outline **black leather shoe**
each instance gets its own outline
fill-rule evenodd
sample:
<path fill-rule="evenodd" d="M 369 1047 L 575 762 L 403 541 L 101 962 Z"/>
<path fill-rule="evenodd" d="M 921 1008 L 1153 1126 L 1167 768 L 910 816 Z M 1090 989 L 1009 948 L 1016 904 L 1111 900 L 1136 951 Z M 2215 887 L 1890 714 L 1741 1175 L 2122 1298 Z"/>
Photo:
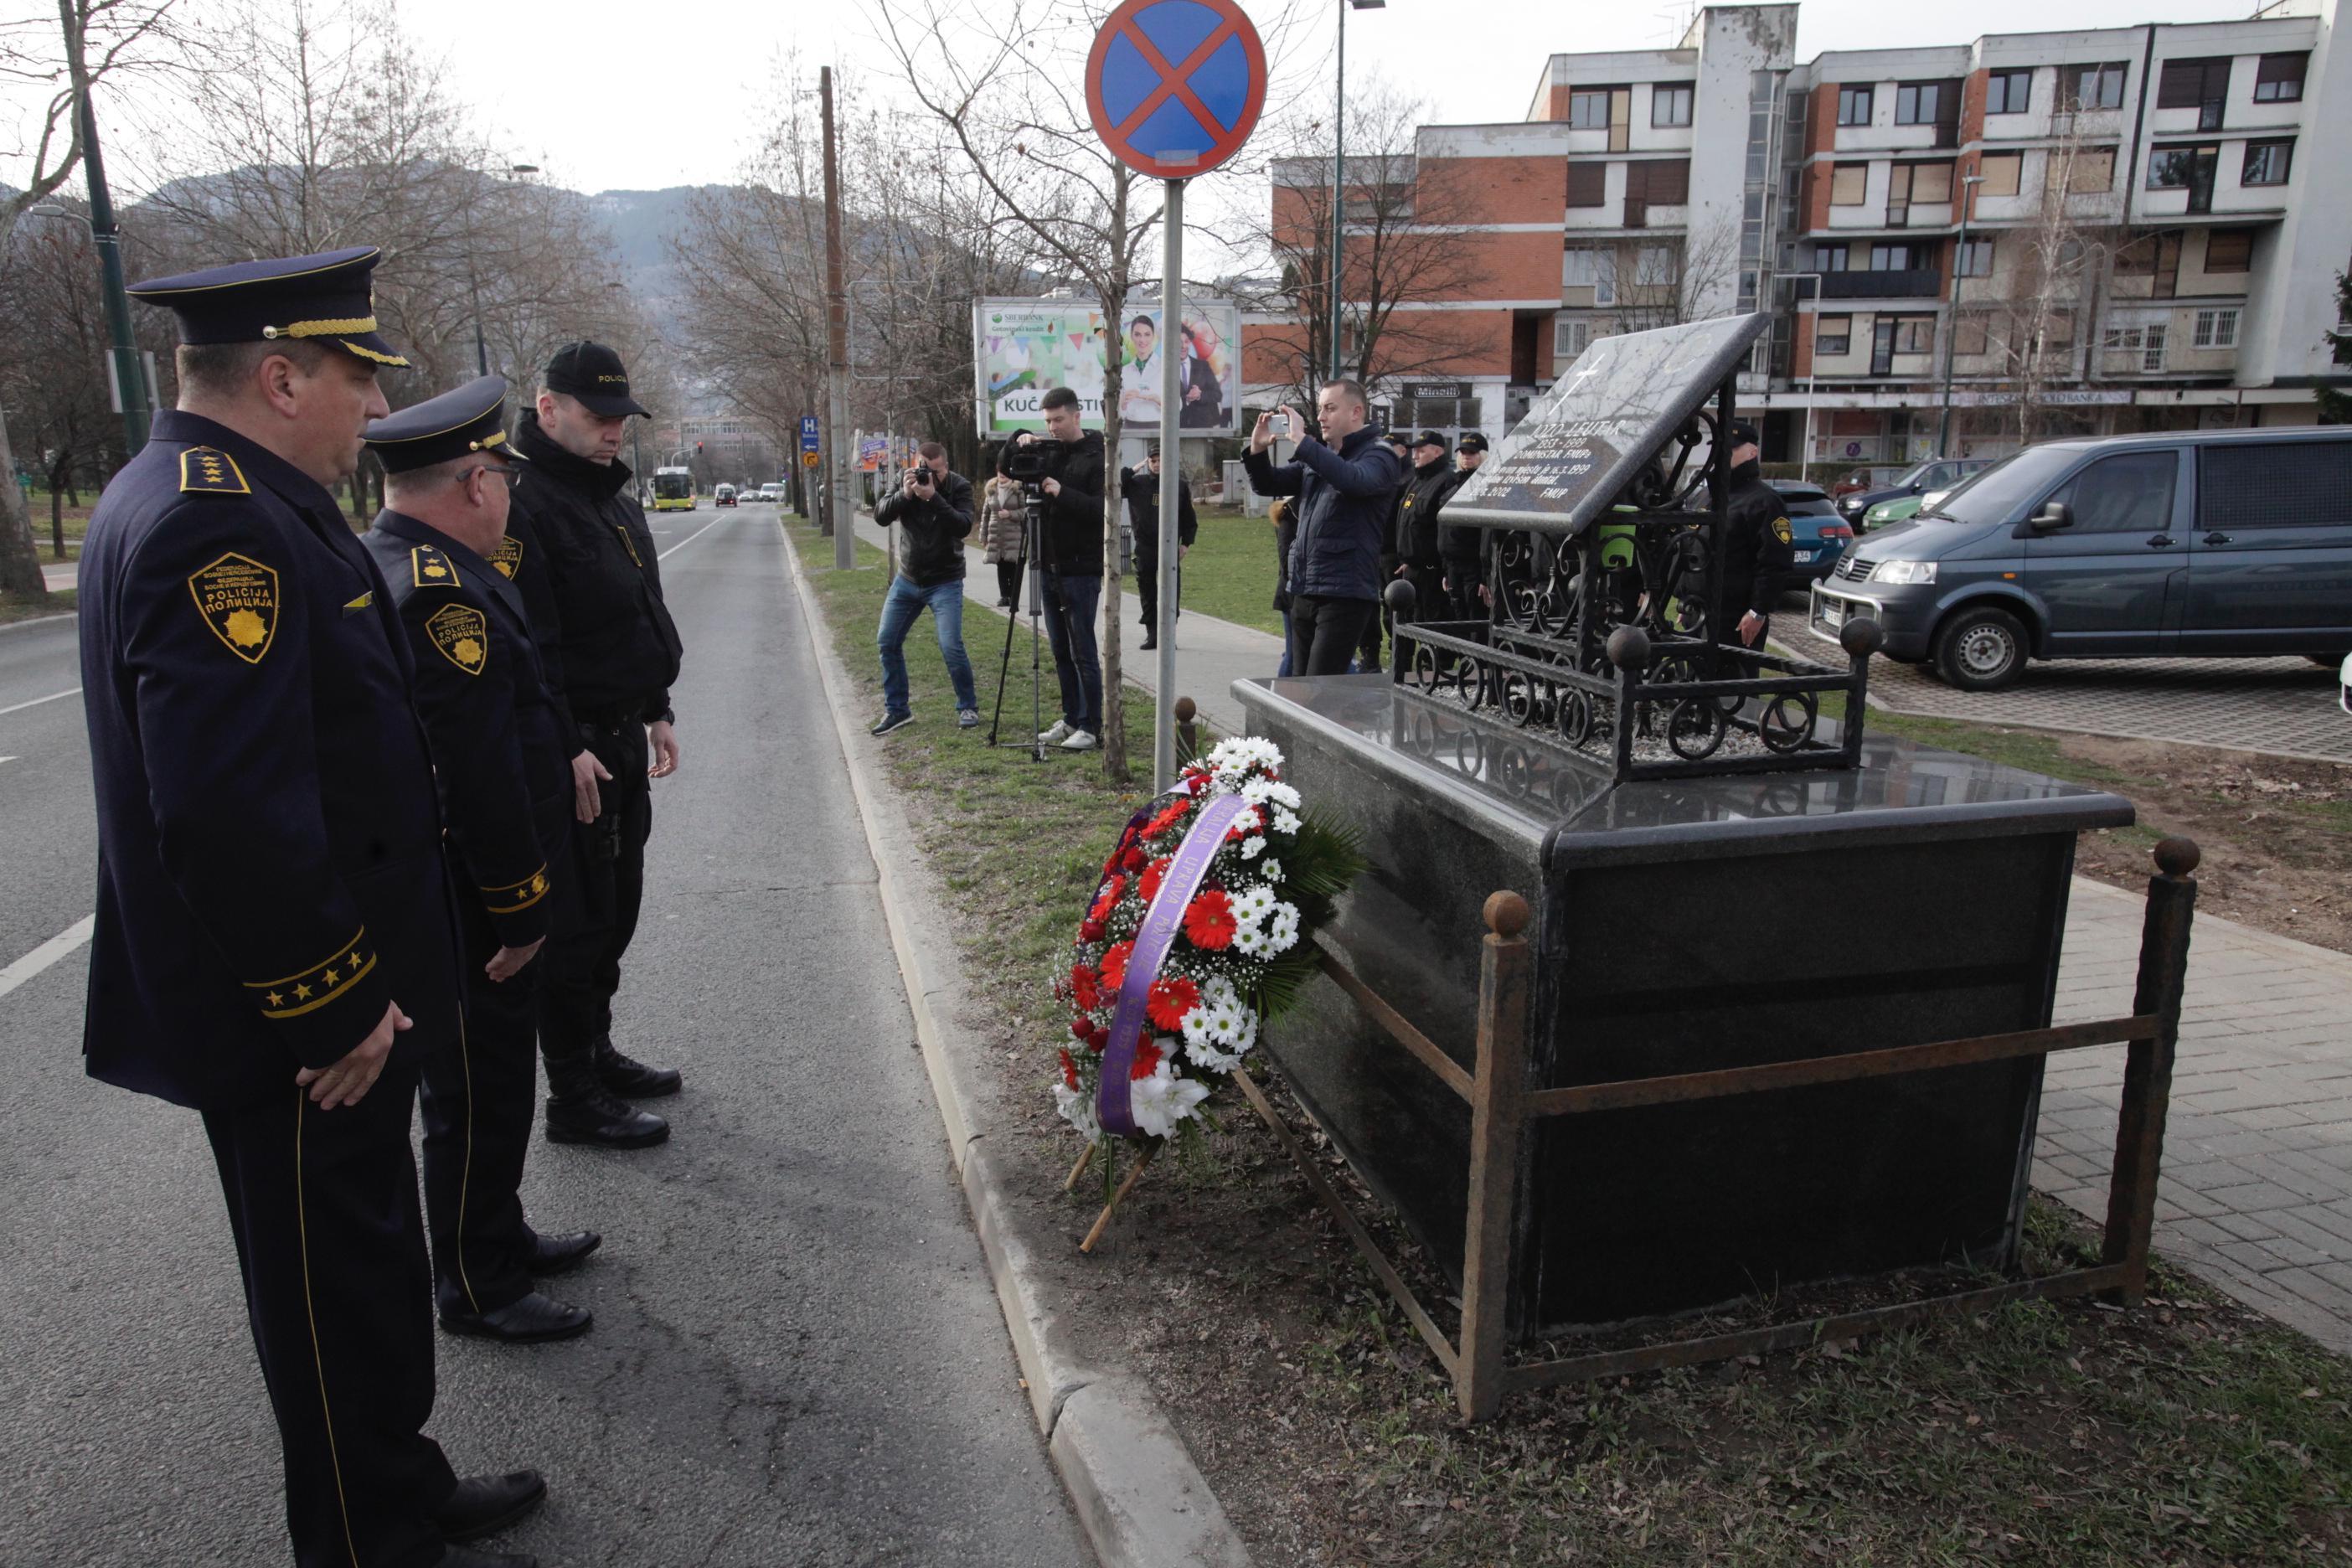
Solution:
<path fill-rule="evenodd" d="M 433 1523 L 451 1542 L 469 1541 L 510 1528 L 537 1510 L 548 1491 L 544 1479 L 536 1470 L 525 1469 L 509 1473 L 461 1479 L 448 1500 L 433 1513 Z"/>
<path fill-rule="evenodd" d="M 485 1552 L 460 1545 L 449 1545 L 433 1568 L 538 1568 L 539 1561 L 534 1554 Z"/>
<path fill-rule="evenodd" d="M 601 1236 L 590 1229 L 578 1232 L 552 1235 L 534 1233 L 532 1248 L 525 1262 L 529 1272 L 537 1275 L 552 1275 L 567 1272 L 578 1267 L 601 1246 Z"/>
<path fill-rule="evenodd" d="M 646 1148 L 665 1142 L 669 1135 L 669 1124 L 661 1117 L 636 1110 L 598 1087 L 586 1087 L 574 1095 L 547 1100 L 544 1119 L 545 1136 L 551 1142 L 588 1144 L 618 1149 Z"/>
<path fill-rule="evenodd" d="M 676 1069 L 660 1069 L 641 1064 L 613 1047 L 607 1041 L 595 1047 L 593 1060 L 597 1079 L 611 1094 L 630 1100 L 664 1097 L 677 1093 L 682 1086 L 682 1075 Z"/>
<path fill-rule="evenodd" d="M 531 1343 L 568 1339 L 585 1333 L 593 1322 L 591 1310 L 558 1302 L 535 1290 L 508 1305 L 481 1314 L 441 1314 L 439 1321 L 445 1331 L 514 1343 Z"/>

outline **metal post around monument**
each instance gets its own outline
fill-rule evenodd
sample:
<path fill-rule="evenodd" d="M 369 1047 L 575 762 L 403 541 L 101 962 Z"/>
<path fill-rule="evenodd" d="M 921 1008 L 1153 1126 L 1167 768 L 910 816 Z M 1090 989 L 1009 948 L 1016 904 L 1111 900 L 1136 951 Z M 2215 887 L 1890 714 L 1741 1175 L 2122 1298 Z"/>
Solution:
<path fill-rule="evenodd" d="M 1180 552 L 1179 504 L 1181 485 L 1180 440 L 1181 393 L 1182 211 L 1184 180 L 1165 181 L 1161 325 L 1159 339 L 1160 395 L 1157 614 L 1158 651 L 1153 754 L 1154 791 L 1166 791 L 1174 784 L 1177 772 L 1173 700 L 1176 679 L 1176 627 Z"/>
<path fill-rule="evenodd" d="M 2134 1015 L 2156 1019 L 2151 1036 L 2129 1043 L 2101 1262 L 2126 1267 L 2128 1279 L 2117 1293 L 2126 1305 L 2138 1306 L 2145 1297 L 2161 1152 L 2185 985 L 2188 947 L 2197 885 L 2190 876 L 2201 857 L 2194 841 L 2172 837 L 2159 843 L 2155 852 L 2160 873 L 2150 879 L 2133 1007 Z"/>
<path fill-rule="evenodd" d="M 1457 1405 L 1465 1420 L 1486 1420 L 1496 1415 L 1505 1390 L 1511 1260 L 1517 1224 L 1515 1201 L 1525 1122 L 1528 950 L 1524 932 L 1531 913 L 1524 896 L 1497 891 L 1486 903 L 1477 1027 L 1471 1108 L 1470 1170 L 1463 1278 Z"/>

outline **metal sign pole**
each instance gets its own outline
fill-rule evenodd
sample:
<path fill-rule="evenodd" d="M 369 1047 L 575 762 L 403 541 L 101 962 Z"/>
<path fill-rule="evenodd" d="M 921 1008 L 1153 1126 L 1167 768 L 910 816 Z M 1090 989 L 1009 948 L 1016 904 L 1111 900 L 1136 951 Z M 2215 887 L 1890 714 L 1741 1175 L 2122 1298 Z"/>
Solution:
<path fill-rule="evenodd" d="M 1179 498 L 1181 485 L 1180 439 L 1181 396 L 1182 205 L 1184 180 L 1171 178 L 1164 182 L 1162 310 L 1159 338 L 1160 399 L 1157 610 L 1159 640 L 1154 734 L 1155 790 L 1165 791 L 1175 784 L 1176 627 L 1180 571 Z"/>

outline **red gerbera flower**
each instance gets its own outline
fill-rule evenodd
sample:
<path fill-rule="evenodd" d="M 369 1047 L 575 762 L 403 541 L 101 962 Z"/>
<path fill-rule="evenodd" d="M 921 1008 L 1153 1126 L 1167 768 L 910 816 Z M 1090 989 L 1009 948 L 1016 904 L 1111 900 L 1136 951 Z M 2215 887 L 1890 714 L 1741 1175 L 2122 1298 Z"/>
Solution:
<path fill-rule="evenodd" d="M 1147 858 L 1143 850 L 1139 847 L 1131 847 L 1126 852 L 1122 859 L 1123 868 L 1130 872 L 1141 870 L 1146 865 Z"/>
<path fill-rule="evenodd" d="M 1096 974 L 1089 967 L 1081 963 L 1073 966 L 1069 978 L 1071 995 L 1079 1008 L 1089 1012 L 1100 1005 L 1100 994 Z"/>
<path fill-rule="evenodd" d="M 1080 923 L 1079 933 L 1081 942 L 1090 943 L 1101 940 L 1105 933 L 1104 921 L 1090 917 Z"/>
<path fill-rule="evenodd" d="M 1115 991 L 1123 986 L 1128 963 L 1133 949 L 1132 941 L 1114 944 L 1105 952 L 1099 965 L 1099 979 L 1102 985 Z"/>
<path fill-rule="evenodd" d="M 1188 795 L 1173 802 L 1156 816 L 1143 830 L 1143 837 L 1155 837 L 1176 826 L 1193 808 L 1194 803 Z"/>
<path fill-rule="evenodd" d="M 1148 992 L 1147 1016 L 1157 1027 L 1172 1032 L 1181 1030 L 1185 1017 L 1200 1002 L 1200 994 L 1197 984 L 1191 979 L 1181 976 L 1167 976 L 1155 982 Z"/>
<path fill-rule="evenodd" d="M 1139 1043 L 1130 1072 L 1130 1080 L 1139 1080 L 1152 1077 L 1164 1054 L 1156 1042 L 1147 1038 Z"/>
<path fill-rule="evenodd" d="M 1099 922 L 1106 920 L 1124 894 L 1128 880 L 1124 874 L 1112 874 L 1102 885 L 1087 918 L 1090 921 Z"/>
<path fill-rule="evenodd" d="M 1075 1090 L 1080 1088 L 1080 1079 L 1075 1061 L 1066 1049 L 1058 1049 L 1057 1054 L 1066 1088 Z"/>
<path fill-rule="evenodd" d="M 1139 888 L 1139 894 L 1148 902 L 1154 899 L 1171 862 L 1172 857 L 1161 857 L 1151 861 L 1142 873 Z"/>
<path fill-rule="evenodd" d="M 1206 949 L 1223 949 L 1229 946 L 1237 930 L 1237 923 L 1232 912 L 1230 900 L 1224 892 L 1210 889 L 1193 899 L 1186 910 L 1183 925 L 1186 936 L 1195 946 Z"/>

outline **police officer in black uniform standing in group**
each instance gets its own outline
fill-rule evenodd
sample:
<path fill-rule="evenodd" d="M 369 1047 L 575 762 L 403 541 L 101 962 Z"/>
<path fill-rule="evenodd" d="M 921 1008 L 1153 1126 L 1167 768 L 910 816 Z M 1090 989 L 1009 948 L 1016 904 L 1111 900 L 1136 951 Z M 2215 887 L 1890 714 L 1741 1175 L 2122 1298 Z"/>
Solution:
<path fill-rule="evenodd" d="M 289 1528 L 301 1568 L 530 1568 L 532 1559 L 448 1545 L 506 1527 L 537 1506 L 545 1486 L 532 1471 L 459 1482 L 425 1426 L 435 1394 L 428 1268 L 408 1132 L 420 1059 L 459 1040 L 458 963 L 428 742 L 412 707 L 409 646 L 376 568 L 328 489 L 354 471 L 366 421 L 385 412 L 376 367 L 406 363 L 374 330 L 370 279 L 379 252 L 359 247 L 153 280 L 130 291 L 178 315 L 178 407 L 157 415 L 151 440 L 110 483 L 94 510 L 81 560 L 80 646 L 100 848 L 84 1050 L 92 1077 L 201 1110 L 226 1200 L 253 1333 L 282 1442 Z"/>
<path fill-rule="evenodd" d="M 583 340 L 561 348 L 546 366 L 534 409 L 521 416 L 514 442 L 530 465 L 513 497 L 530 541 L 515 572 L 542 649 L 550 647 L 577 748 L 572 761 L 575 807 L 569 861 L 551 873 L 569 877 L 579 897 L 559 900 L 540 978 L 540 1034 L 549 1082 L 545 1135 L 552 1141 L 615 1148 L 641 1148 L 667 1139 L 668 1122 L 626 1101 L 677 1093 L 681 1074 L 640 1064 L 616 1049 L 611 1038 L 612 1004 L 642 902 L 646 848 L 652 826 L 650 780 L 673 775 L 680 762 L 668 692 L 679 671 L 683 647 L 661 592 L 656 549 L 618 454 L 629 416 L 644 415 L 615 351 Z"/>
<path fill-rule="evenodd" d="M 1792 530 L 1782 498 L 1761 478 L 1759 437 L 1753 424 L 1736 420 L 1727 426 L 1731 445 L 1722 612 L 1728 627 L 1716 639 L 1761 650 L 1769 632 L 1772 605 L 1793 569 Z"/>
<path fill-rule="evenodd" d="M 424 1184 L 440 1318 L 445 1329 L 514 1342 L 558 1340 L 587 1331 L 593 1315 L 540 1293 L 530 1277 L 573 1268 L 600 1244 L 595 1232 L 540 1236 L 526 1224 L 519 1191 L 536 1104 L 538 958 L 568 868 L 573 800 L 569 760 L 576 746 L 546 685 L 520 591 L 494 564 L 505 541 L 511 485 L 524 471 L 503 426 L 507 382 L 490 375 L 373 423 L 366 438 L 384 469 L 387 504 L 365 538 L 408 633 L 418 710 L 431 743 L 457 883 L 458 928 L 465 980 L 465 1032 L 456 1049 L 428 1053 L 423 1064 Z"/>

